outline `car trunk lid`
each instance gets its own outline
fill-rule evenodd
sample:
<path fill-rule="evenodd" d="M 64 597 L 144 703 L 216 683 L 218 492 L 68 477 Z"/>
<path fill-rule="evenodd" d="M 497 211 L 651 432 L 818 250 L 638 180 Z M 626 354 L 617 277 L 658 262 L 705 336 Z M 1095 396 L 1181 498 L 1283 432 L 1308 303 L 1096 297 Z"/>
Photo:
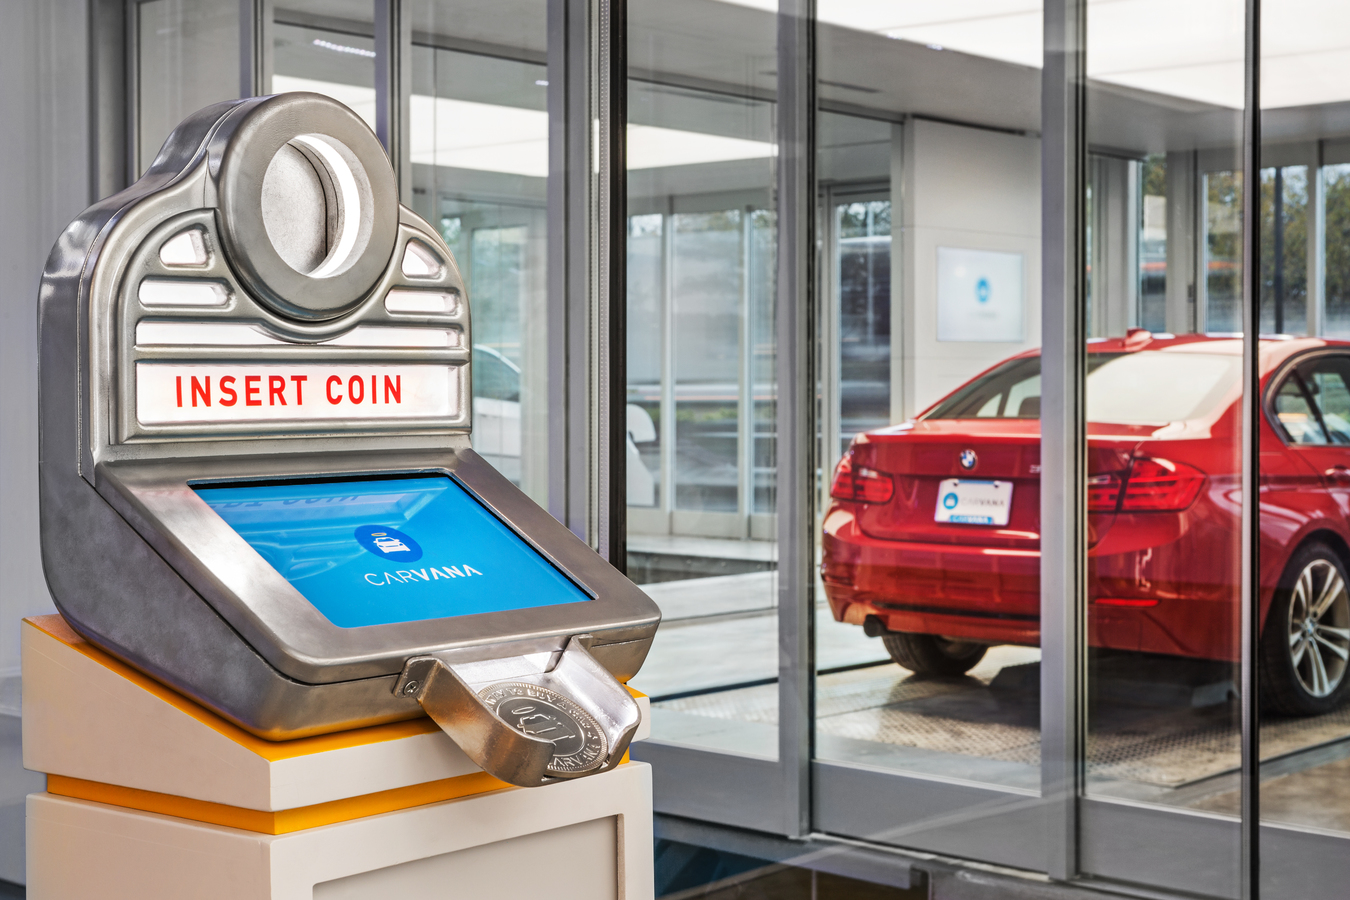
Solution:
<path fill-rule="evenodd" d="M 860 436 L 852 448 L 854 466 L 864 466 L 889 475 L 895 486 L 889 502 L 862 505 L 857 517 L 864 534 L 881 539 L 939 544 L 975 545 L 995 549 L 1035 550 L 1039 549 L 1041 448 L 1038 419 L 1001 419 L 993 420 L 929 420 Z M 946 480 L 1012 482 L 1012 495 L 1006 526 L 937 521 L 940 485 Z M 1109 438 L 1089 441 L 1089 477 L 1123 472 L 1128 466 L 1134 439 Z M 1099 541 L 1114 519 L 1114 512 L 1089 513 L 1089 545 Z"/>

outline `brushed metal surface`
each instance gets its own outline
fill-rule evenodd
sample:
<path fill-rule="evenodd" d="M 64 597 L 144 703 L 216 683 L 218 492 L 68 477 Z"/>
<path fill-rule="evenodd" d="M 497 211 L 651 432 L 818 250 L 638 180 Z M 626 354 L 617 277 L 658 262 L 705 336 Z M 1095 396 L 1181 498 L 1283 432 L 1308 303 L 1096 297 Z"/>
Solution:
<path fill-rule="evenodd" d="M 515 675 L 499 681 L 471 682 L 473 666 L 458 667 L 440 654 L 410 659 L 393 692 L 416 697 L 429 714 L 482 769 L 506 782 L 526 787 L 607 771 L 620 764 L 640 721 L 640 711 L 632 697 L 588 651 L 591 635 L 572 635 L 551 671 Z M 549 766 L 554 756 L 554 743 L 523 732 L 500 718 L 481 696 L 495 685 L 532 685 L 574 700 L 606 737 L 604 762 L 567 774 Z"/>

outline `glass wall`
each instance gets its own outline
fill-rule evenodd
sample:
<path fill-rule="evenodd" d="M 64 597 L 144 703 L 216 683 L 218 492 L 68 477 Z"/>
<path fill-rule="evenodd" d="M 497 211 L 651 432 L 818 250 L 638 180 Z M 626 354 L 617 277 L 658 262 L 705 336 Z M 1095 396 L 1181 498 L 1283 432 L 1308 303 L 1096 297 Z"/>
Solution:
<path fill-rule="evenodd" d="M 538 502 L 547 504 L 547 336 L 546 295 L 548 138 L 545 6 L 542 2 L 511 8 L 451 0 L 420 0 L 409 5 L 414 35 L 411 51 L 410 140 L 412 194 L 402 200 L 439 228 L 462 271 L 473 309 L 475 366 L 473 443 L 476 450 Z M 375 129 L 376 111 L 373 5 L 365 0 L 309 0 L 276 9 L 273 92 L 310 91 L 333 97 L 353 109 Z"/>
<path fill-rule="evenodd" d="M 540 504 L 548 505 L 548 438 L 547 213 L 548 149 L 546 4 L 541 0 L 506 7 L 458 0 L 420 0 L 411 5 L 413 30 L 410 141 L 412 196 L 404 201 L 440 229 L 464 276 L 473 312 L 474 370 L 474 448 Z"/>
<path fill-rule="evenodd" d="M 773 205 L 776 77 L 764 60 L 773 58 L 776 19 L 767 11 L 710 0 L 681 0 L 668 4 L 629 7 L 628 157 L 628 574 L 662 607 L 663 624 L 647 662 L 632 684 L 653 697 L 653 729 L 658 739 L 773 757 L 777 754 L 778 641 L 775 533 L 775 361 L 776 219 Z"/>
<path fill-rule="evenodd" d="M 1261 332 L 1272 334 L 1307 334 L 1309 209 L 1308 202 L 1308 165 L 1282 166 L 1261 169 Z"/>
<path fill-rule="evenodd" d="M 127 5 L 137 48 L 132 103 L 136 115 L 132 127 L 135 148 L 134 173 L 138 176 L 149 167 L 169 133 L 189 114 L 208 105 L 238 97 L 240 63 L 238 6 L 207 0 L 145 0 Z"/>
<path fill-rule="evenodd" d="M 816 638 L 815 750 L 818 780 L 816 828 L 879 841 L 959 853 L 993 830 L 1018 831 L 1024 798 L 1040 786 L 1038 521 L 1040 270 L 1040 7 L 939 9 L 820 1 L 817 37 L 819 52 L 817 163 L 821 257 L 821 416 L 820 590 Z M 1040 856 L 1041 830 L 1029 828 L 994 851 L 997 860 L 1016 865 Z M 927 779 L 955 779 L 981 789 L 926 808 L 915 802 Z M 859 808 L 858 796 L 875 795 L 877 808 Z M 990 28 L 1006 29 L 1006 40 L 988 41 Z"/>
<path fill-rule="evenodd" d="M 374 26 L 374 4 L 369 0 L 292 0 L 276 8 L 273 26 L 273 68 L 270 93 L 307 91 L 332 97 L 355 111 L 374 130 L 376 121 Z"/>
<path fill-rule="evenodd" d="M 1268 414 L 1260 424 L 1262 493 L 1260 499 L 1262 571 L 1260 803 L 1263 859 L 1277 862 L 1291 844 L 1307 844 L 1315 834 L 1350 834 L 1350 797 L 1345 788 L 1350 756 L 1350 668 L 1350 596 L 1347 592 L 1350 555 L 1344 538 L 1350 494 L 1350 424 L 1350 346 L 1341 341 L 1299 337 L 1271 343 L 1262 372 Z M 1343 29 L 1350 19 L 1341 4 L 1314 1 L 1293 9 L 1274 4 L 1263 9 L 1261 261 L 1260 290 L 1262 329 L 1294 335 L 1346 335 L 1344 288 L 1347 246 L 1343 141 L 1350 127 L 1333 113 L 1349 101 L 1350 41 Z M 1275 864 L 1264 875 L 1266 896 L 1317 897 L 1321 892 L 1300 873 Z M 1237 798 L 1230 794 L 1214 801 L 1235 810 Z M 1303 16 L 1332 27 L 1308 29 Z"/>
<path fill-rule="evenodd" d="M 1204 16 L 1168 15 L 1149 28 L 1136 19 L 1139 4 L 1093 5 L 1088 14 L 1088 142 L 1128 152 L 1143 184 L 1090 182 L 1094 225 L 1137 233 L 1138 281 L 1109 283 L 1098 298 L 1098 257 L 1087 258 L 1096 307 L 1115 311 L 1108 328 L 1092 330 L 1086 350 L 1087 608 L 1083 625 L 1087 666 L 1086 792 L 1104 823 L 1084 834 L 1090 873 L 1200 892 L 1229 894 L 1241 861 L 1237 831 L 1223 832 L 1190 852 L 1185 875 L 1145 873 L 1113 844 L 1112 818 L 1150 806 L 1228 813 L 1218 798 L 1239 788 L 1242 697 L 1240 693 L 1241 552 L 1242 244 L 1243 0 L 1208 3 Z M 1159 818 L 1154 840 L 1166 842 L 1171 819 Z M 1189 65 L 1198 55 L 1212 66 L 1204 76 Z"/>
<path fill-rule="evenodd" d="M 1321 217 L 1323 242 L 1320 253 L 1313 253 L 1313 259 L 1323 259 L 1322 281 L 1314 284 L 1313 297 L 1320 286 L 1322 293 L 1322 323 L 1324 336 L 1341 338 L 1350 337 L 1350 164 L 1332 161 L 1332 153 L 1345 154 L 1346 150 L 1331 141 L 1322 141 L 1325 164 L 1320 169 L 1320 177 L 1313 182 L 1323 197 L 1320 211 L 1316 203 L 1313 208 Z M 1318 232 L 1315 228 L 1313 235 L 1315 240 Z"/>

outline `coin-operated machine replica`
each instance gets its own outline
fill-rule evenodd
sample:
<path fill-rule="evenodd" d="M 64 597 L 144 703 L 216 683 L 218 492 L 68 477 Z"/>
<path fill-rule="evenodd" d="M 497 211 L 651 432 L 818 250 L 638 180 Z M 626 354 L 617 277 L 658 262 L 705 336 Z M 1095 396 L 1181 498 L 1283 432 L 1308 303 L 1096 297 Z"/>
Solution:
<path fill-rule="evenodd" d="M 392 170 L 375 136 L 353 112 L 326 97 L 299 93 L 216 104 L 184 121 L 137 184 L 88 210 L 65 231 L 50 258 L 41 289 L 41 533 L 45 574 L 63 619 L 88 642 L 262 738 L 280 741 L 429 715 L 484 770 L 514 785 L 533 786 L 600 773 L 620 764 L 640 716 L 623 684 L 644 661 L 660 617 L 653 601 L 470 449 L 472 347 L 468 301 L 454 258 L 434 228 L 398 202 Z"/>

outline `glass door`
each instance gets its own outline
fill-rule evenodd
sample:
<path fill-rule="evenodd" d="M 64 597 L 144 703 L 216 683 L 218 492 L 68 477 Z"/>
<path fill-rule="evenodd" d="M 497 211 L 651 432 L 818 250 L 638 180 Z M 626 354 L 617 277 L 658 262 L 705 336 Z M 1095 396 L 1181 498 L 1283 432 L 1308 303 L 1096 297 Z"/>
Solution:
<path fill-rule="evenodd" d="M 781 829 L 778 680 L 780 674 L 776 513 L 777 394 L 775 316 L 778 252 L 775 176 L 777 77 L 773 64 L 777 17 L 761 5 L 703 0 L 628 6 L 627 447 L 627 573 L 662 608 L 663 622 L 646 662 L 631 684 L 652 697 L 652 739 L 634 747 L 634 756 L 654 764 L 657 811 L 770 831 Z"/>
<path fill-rule="evenodd" d="M 1145 13 L 1146 3 L 1087 4 L 1088 146 L 1112 148 L 1112 157 L 1094 157 L 1088 170 L 1095 176 L 1106 161 L 1133 169 L 1132 178 L 1089 177 L 1087 274 L 1092 310 L 1104 312 L 1088 327 L 1080 385 L 1085 409 L 1086 599 L 1076 630 L 1086 673 L 1081 775 L 1079 870 L 1083 875 L 1212 896 L 1237 897 L 1241 860 L 1237 812 L 1216 799 L 1240 785 L 1243 696 L 1240 689 L 1243 554 L 1241 539 L 1242 410 L 1244 3 L 1240 0 L 1207 3 L 1203 16 L 1181 8 Z"/>
<path fill-rule="evenodd" d="M 1349 100 L 1350 42 L 1337 24 L 1350 22 L 1347 11 L 1336 3 L 1312 2 L 1293 9 L 1274 4 L 1263 10 L 1260 288 L 1262 329 L 1289 336 L 1270 340 L 1270 361 L 1263 371 L 1266 415 L 1261 422 L 1261 466 L 1262 596 L 1259 803 L 1263 895 L 1301 900 L 1340 893 L 1350 877 L 1350 798 L 1344 790 L 1350 763 L 1350 554 L 1345 537 L 1350 527 L 1350 427 L 1350 352 L 1344 320 L 1344 262 L 1350 239 L 1345 227 L 1344 130 L 1326 116 Z M 1239 799 L 1230 793 L 1214 800 L 1231 810 Z"/>
<path fill-rule="evenodd" d="M 815 621 L 814 827 L 822 832 L 1034 869 L 1044 869 L 1046 832 L 1040 813 L 1039 453 L 1040 237 L 1040 4 L 1018 4 L 1016 9 L 863 6 L 820 0 L 817 31 L 820 113 L 817 120 L 820 244 L 820 574 Z"/>

